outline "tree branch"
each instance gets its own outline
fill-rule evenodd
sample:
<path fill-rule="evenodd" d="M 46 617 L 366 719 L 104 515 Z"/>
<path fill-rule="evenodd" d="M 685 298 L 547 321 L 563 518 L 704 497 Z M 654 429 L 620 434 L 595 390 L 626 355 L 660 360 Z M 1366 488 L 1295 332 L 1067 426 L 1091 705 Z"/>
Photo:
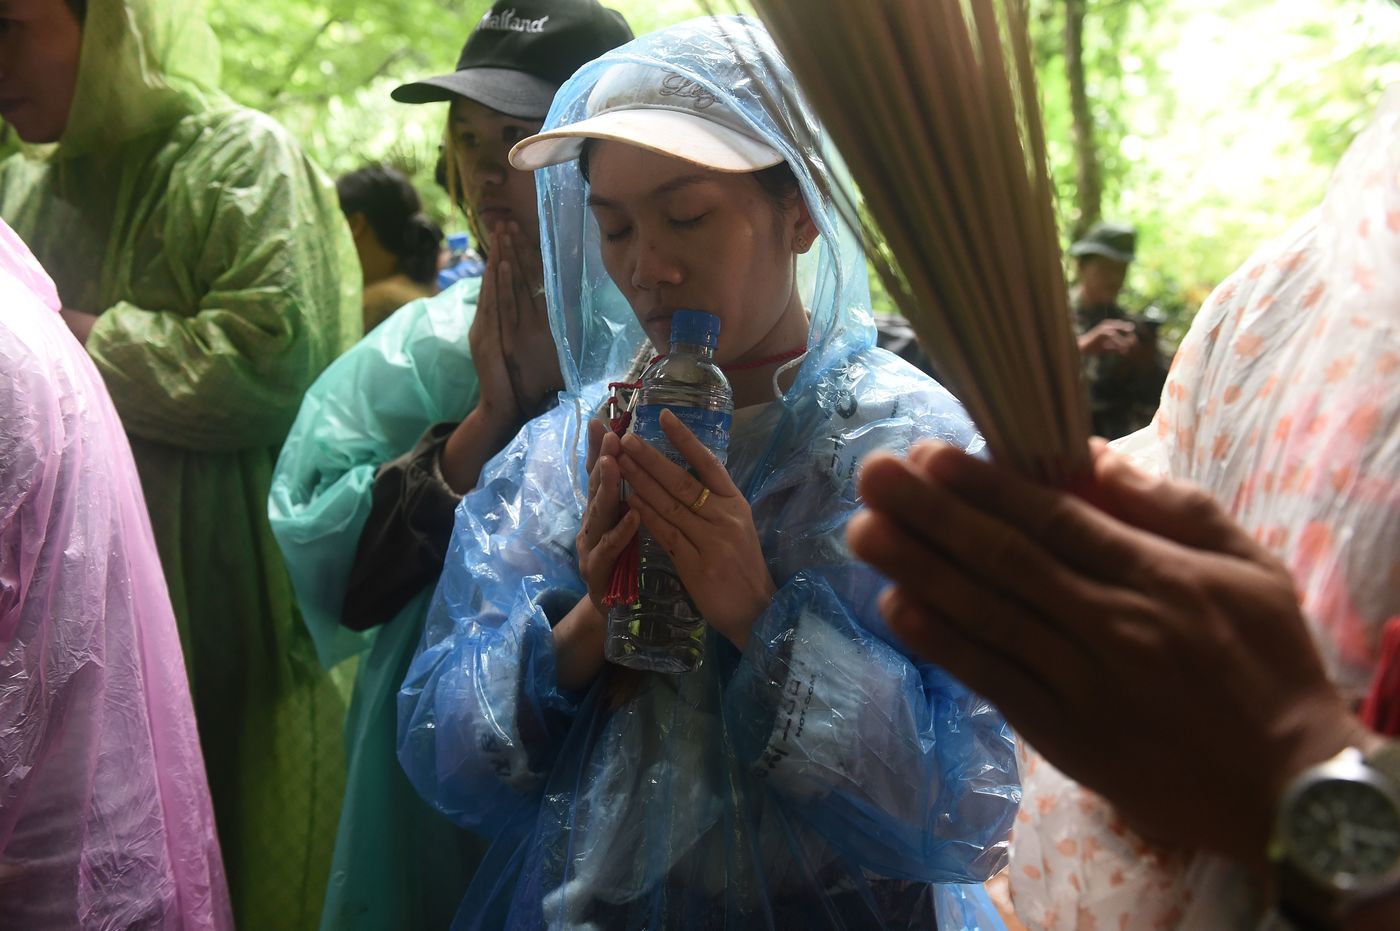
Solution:
<path fill-rule="evenodd" d="M 1067 75 L 1077 175 L 1076 206 L 1078 214 L 1072 232 L 1073 238 L 1078 238 L 1101 216 L 1102 179 L 1092 117 L 1088 101 L 1083 53 L 1083 30 L 1085 14 L 1085 0 L 1065 0 L 1065 66 Z"/>
<path fill-rule="evenodd" d="M 276 86 L 267 99 L 270 106 L 275 106 L 304 61 L 311 53 L 327 30 L 340 21 L 339 17 L 333 15 L 324 22 L 309 38 L 292 58 L 290 67 Z"/>

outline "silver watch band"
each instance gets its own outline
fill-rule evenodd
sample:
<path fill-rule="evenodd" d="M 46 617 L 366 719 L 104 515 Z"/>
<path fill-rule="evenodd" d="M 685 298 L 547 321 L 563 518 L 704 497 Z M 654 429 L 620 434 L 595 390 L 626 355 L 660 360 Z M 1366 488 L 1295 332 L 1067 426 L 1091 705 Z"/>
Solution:
<path fill-rule="evenodd" d="M 1280 931 L 1331 931 L 1339 926 L 1350 909 L 1360 903 L 1354 896 L 1311 879 L 1287 855 L 1273 860 L 1274 905 L 1261 928 L 1276 929 Z M 1400 742 L 1387 741 L 1364 757 L 1359 748 L 1348 748 L 1332 759 L 1309 769 L 1299 776 L 1298 780 L 1306 780 L 1310 774 L 1339 765 L 1349 766 L 1353 779 L 1369 771 L 1368 779 L 1378 777 L 1395 792 L 1400 793 Z M 1287 806 L 1287 792 L 1281 805 Z"/>
<path fill-rule="evenodd" d="M 1390 780 L 1397 790 L 1400 790 L 1400 741 L 1394 740 L 1385 740 L 1380 746 L 1365 756 L 1365 763 Z"/>

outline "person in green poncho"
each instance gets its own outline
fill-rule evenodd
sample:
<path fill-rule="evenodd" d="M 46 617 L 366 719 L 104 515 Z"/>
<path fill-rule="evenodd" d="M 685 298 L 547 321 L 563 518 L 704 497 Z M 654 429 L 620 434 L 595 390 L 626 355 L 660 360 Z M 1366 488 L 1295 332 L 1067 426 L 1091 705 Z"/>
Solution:
<path fill-rule="evenodd" d="M 464 205 L 476 240 L 487 244 L 487 272 L 397 311 L 326 371 L 311 388 L 279 459 L 269 504 L 273 531 L 283 549 L 306 623 L 327 668 L 362 653 L 347 727 L 348 779 L 322 925 L 323 931 L 414 931 L 448 928 L 487 845 L 434 811 L 411 787 L 396 758 L 396 696 L 421 639 L 430 597 L 442 570 L 457 504 L 489 459 L 510 441 L 528 418 L 553 401 L 562 382 L 543 295 L 535 184 L 532 174 L 511 169 L 506 156 L 514 143 L 538 131 L 556 90 L 580 66 L 632 38 L 623 17 L 591 0 L 501 0 L 476 25 L 453 73 L 402 86 L 392 96 L 404 103 L 448 102 L 446 146 L 452 200 Z"/>
<path fill-rule="evenodd" d="M 359 272 L 333 188 L 282 127 L 266 116 L 235 105 L 217 89 L 219 49 L 196 0 L 5 0 L 0 36 L 0 112 L 27 146 L 0 166 L 0 214 L 29 244 L 56 282 L 67 319 L 97 365 L 130 438 L 179 627 L 236 917 L 241 927 L 262 931 L 314 927 L 320 912 L 344 780 L 343 699 L 316 660 L 267 520 L 266 501 L 276 455 L 309 383 L 360 334 Z"/>

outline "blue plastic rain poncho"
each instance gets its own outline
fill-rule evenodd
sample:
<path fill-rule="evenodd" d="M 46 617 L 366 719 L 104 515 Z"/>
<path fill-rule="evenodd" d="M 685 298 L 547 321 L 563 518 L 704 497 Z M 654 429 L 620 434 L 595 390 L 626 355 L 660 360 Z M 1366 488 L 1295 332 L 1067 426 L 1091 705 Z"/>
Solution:
<path fill-rule="evenodd" d="M 309 390 L 279 459 L 269 504 L 272 529 L 283 549 L 305 622 L 327 668 L 362 653 L 346 728 L 347 781 L 321 927 L 325 931 L 404 931 L 447 927 L 485 844 L 455 826 L 419 799 L 395 760 L 395 697 L 420 640 L 433 586 L 426 587 L 382 625 L 361 633 L 342 626 L 343 609 L 361 535 L 370 516 L 377 469 L 411 449 L 424 431 L 442 422 L 461 420 L 477 402 L 479 389 L 468 341 L 481 279 L 469 279 L 432 298 L 403 307 L 329 367 Z"/>
<path fill-rule="evenodd" d="M 549 307 L 566 383 L 558 408 L 534 420 L 487 468 L 458 511 L 454 540 L 418 655 L 400 693 L 400 760 L 419 791 L 457 821 L 496 838 L 457 918 L 462 928 L 931 928 L 952 928 L 1001 926 L 977 885 L 999 869 L 1019 794 L 1011 736 L 996 710 L 935 667 L 911 659 L 883 626 L 875 603 L 884 580 L 848 554 L 843 527 L 856 509 L 856 463 L 875 449 L 903 450 L 918 438 L 937 437 L 973 450 L 982 444 L 961 406 L 934 381 L 876 348 L 863 255 L 822 191 L 833 182 L 822 158 L 787 127 L 812 124 L 806 112 L 788 112 L 772 98 L 793 79 L 779 63 L 753 78 L 735 79 L 735 55 L 756 66 L 777 53 L 759 27 L 747 20 L 703 19 L 646 36 L 581 69 L 556 98 L 545 128 L 578 122 L 595 83 L 614 64 L 631 63 L 679 73 L 738 112 L 793 168 L 823 236 L 798 270 L 811 323 L 807 354 L 792 386 L 779 400 L 737 413 L 727 467 L 747 497 L 777 592 L 742 654 L 711 631 L 702 668 L 686 676 L 642 675 L 633 691 L 613 687 L 617 667 L 607 667 L 586 693 L 559 690 L 550 627 L 584 596 L 574 545 L 586 496 L 586 424 L 645 337 L 605 269 L 577 163 L 558 165 L 537 175 Z"/>

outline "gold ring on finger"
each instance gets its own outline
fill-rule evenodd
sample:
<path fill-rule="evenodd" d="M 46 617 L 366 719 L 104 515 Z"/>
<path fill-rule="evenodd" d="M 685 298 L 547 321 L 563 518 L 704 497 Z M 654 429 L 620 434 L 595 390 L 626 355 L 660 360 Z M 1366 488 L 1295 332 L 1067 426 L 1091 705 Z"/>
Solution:
<path fill-rule="evenodd" d="M 711 492 L 708 487 L 702 486 L 702 491 L 695 501 L 688 506 L 692 512 L 699 513 L 701 509 L 705 504 L 710 496 Z"/>

